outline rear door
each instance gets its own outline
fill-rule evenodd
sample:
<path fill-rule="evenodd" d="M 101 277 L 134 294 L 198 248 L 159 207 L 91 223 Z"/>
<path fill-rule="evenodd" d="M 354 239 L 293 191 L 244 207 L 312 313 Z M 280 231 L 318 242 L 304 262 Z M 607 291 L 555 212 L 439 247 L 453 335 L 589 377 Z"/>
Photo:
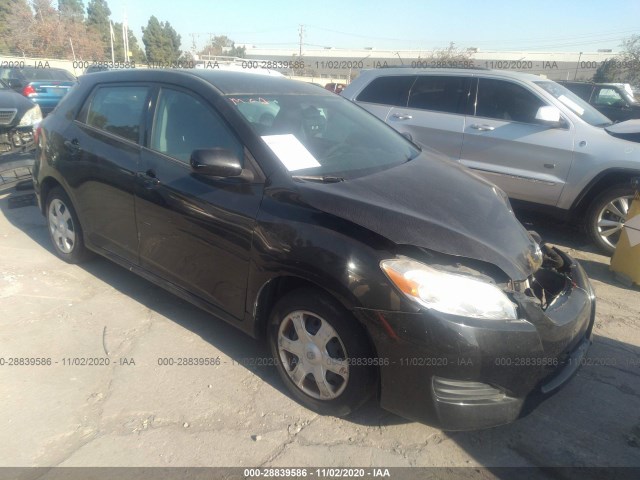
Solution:
<path fill-rule="evenodd" d="M 504 190 L 511 198 L 548 205 L 556 205 L 565 183 L 574 155 L 574 138 L 571 125 L 566 120 L 563 128 L 554 128 L 538 122 L 535 118 L 538 108 L 548 104 L 544 99 L 523 85 L 509 80 L 485 78 L 478 78 L 475 99 L 475 115 L 468 118 L 465 126 L 461 162 L 481 174 Z"/>
<path fill-rule="evenodd" d="M 251 244 L 255 218 L 262 198 L 263 184 L 258 169 L 221 113 L 206 100 L 210 95 L 199 95 L 193 91 L 164 86 L 159 89 L 154 108 L 153 123 L 146 148 L 142 149 L 142 161 L 138 175 L 136 211 L 140 241 L 139 253 L 141 265 L 149 271 L 179 286 L 239 319 L 243 318 L 245 303 Z M 220 147 L 231 151 L 244 161 L 244 167 L 255 173 L 255 181 L 237 178 L 218 178 L 197 174 L 191 170 L 189 160 L 193 150 Z"/>
<path fill-rule="evenodd" d="M 66 161 L 60 163 L 59 168 L 72 187 L 85 233 L 93 245 L 132 263 L 137 263 L 138 242 L 134 204 L 134 181 L 139 165 L 143 120 L 149 100 L 150 86 L 143 84 L 124 84 L 112 85 L 106 84 L 97 86 L 90 95 L 77 118 L 64 132 L 65 140 L 62 155 Z"/>
<path fill-rule="evenodd" d="M 410 134 L 414 141 L 435 149 L 455 159 L 459 159 L 462 147 L 465 122 L 465 116 L 470 91 L 471 77 L 444 75 L 419 75 L 410 90 L 407 105 L 401 107 L 397 106 L 388 111 L 386 122 L 400 132 Z"/>

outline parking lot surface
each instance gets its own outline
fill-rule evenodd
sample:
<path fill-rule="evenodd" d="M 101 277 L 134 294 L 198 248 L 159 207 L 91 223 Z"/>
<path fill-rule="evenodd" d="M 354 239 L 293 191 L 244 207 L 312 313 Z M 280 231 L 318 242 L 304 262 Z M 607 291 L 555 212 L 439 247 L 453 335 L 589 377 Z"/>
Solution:
<path fill-rule="evenodd" d="M 397 417 L 371 403 L 347 419 L 320 416 L 300 406 L 286 394 L 263 344 L 105 259 L 96 258 L 80 266 L 66 264 L 53 255 L 44 220 L 34 205 L 9 209 L 9 199 L 19 192 L 0 195 L 0 356 L 5 362 L 0 368 L 0 466 L 447 466 L 606 466 L 640 466 L 640 290 L 616 283 L 608 269 L 608 258 L 597 254 L 575 229 L 545 219 L 521 217 L 525 224 L 581 261 L 596 288 L 598 303 L 594 342 L 583 368 L 565 388 L 532 413 L 512 424 L 484 431 L 448 433 Z M 177 365 L 181 358 L 210 359 L 211 365 Z M 39 359 L 45 365 L 20 365 L 20 358 Z"/>

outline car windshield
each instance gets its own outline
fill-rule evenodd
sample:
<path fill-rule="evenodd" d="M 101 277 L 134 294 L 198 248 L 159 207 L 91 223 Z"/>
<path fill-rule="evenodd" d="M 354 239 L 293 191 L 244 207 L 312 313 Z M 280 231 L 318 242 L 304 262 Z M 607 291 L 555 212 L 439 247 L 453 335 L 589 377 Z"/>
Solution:
<path fill-rule="evenodd" d="M 338 179 L 353 178 L 389 168 L 412 159 L 421 153 L 419 149 L 390 127 L 354 104 L 338 96 L 320 95 L 232 95 L 227 97 L 249 123 L 255 132 L 260 136 L 293 175 L 323 178 L 332 177 Z"/>
<path fill-rule="evenodd" d="M 551 81 L 536 81 L 534 83 L 552 95 L 583 120 L 591 125 L 601 127 L 607 126 L 612 124 L 611 120 L 575 94 L 563 86 Z"/>

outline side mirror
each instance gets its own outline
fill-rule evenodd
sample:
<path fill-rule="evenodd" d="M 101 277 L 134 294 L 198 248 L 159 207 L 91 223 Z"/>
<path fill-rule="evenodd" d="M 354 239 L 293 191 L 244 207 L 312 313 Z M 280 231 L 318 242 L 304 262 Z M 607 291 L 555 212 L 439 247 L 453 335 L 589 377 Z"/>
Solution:
<path fill-rule="evenodd" d="M 553 106 L 541 106 L 538 110 L 536 114 L 535 119 L 541 122 L 546 124 L 550 124 L 554 126 L 558 126 L 561 122 L 561 115 L 560 111 L 557 107 Z"/>
<path fill-rule="evenodd" d="M 241 163 L 235 154 L 228 150 L 223 148 L 212 148 L 210 149 L 199 149 L 192 152 L 190 159 L 190 164 L 194 172 L 204 175 L 220 177 L 236 177 L 241 175 L 243 171 Z"/>

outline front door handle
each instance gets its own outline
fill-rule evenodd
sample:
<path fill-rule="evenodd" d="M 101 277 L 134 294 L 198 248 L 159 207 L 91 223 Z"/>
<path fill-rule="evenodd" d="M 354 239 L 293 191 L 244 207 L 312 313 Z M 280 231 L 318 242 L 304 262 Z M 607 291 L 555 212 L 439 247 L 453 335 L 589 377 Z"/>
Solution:
<path fill-rule="evenodd" d="M 141 179 L 144 187 L 147 188 L 152 188 L 160 184 L 160 180 L 156 176 L 155 170 L 151 169 L 146 170 L 148 171 L 141 172 L 137 172 L 137 176 Z"/>
<path fill-rule="evenodd" d="M 392 118 L 399 120 L 407 120 L 412 119 L 412 116 L 407 114 L 403 114 L 395 113 L 393 115 L 392 113 Z"/>
<path fill-rule="evenodd" d="M 495 127 L 488 125 L 473 124 L 469 126 L 471 127 L 470 128 L 481 131 L 492 131 L 496 128 Z"/>

